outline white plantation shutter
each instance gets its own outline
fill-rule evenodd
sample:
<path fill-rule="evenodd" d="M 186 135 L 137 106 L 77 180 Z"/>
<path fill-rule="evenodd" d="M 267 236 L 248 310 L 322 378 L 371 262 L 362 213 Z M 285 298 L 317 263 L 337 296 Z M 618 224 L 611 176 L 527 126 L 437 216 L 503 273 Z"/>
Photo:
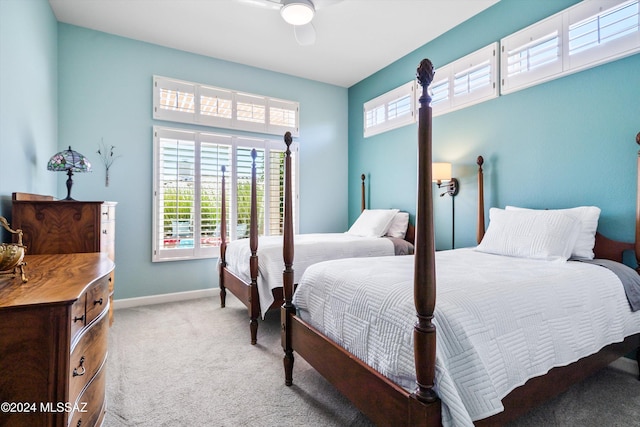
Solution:
<path fill-rule="evenodd" d="M 584 0 L 579 3 L 544 20 L 530 26 L 501 40 L 501 93 L 506 94 L 640 52 L 640 41 L 638 0 Z"/>
<path fill-rule="evenodd" d="M 509 36 L 501 40 L 501 57 L 502 93 L 507 93 L 527 87 L 549 79 L 562 72 L 563 67 L 562 60 L 562 39 L 561 34 L 562 16 L 556 15 L 539 22 L 519 32 Z"/>
<path fill-rule="evenodd" d="M 219 233 L 221 221 L 221 187 L 222 175 L 221 166 L 225 166 L 226 170 L 225 174 L 227 178 L 233 176 L 231 137 L 215 135 L 201 134 L 200 172 L 200 228 L 200 244 L 202 248 L 218 248 L 221 242 Z M 227 193 L 226 207 L 227 230 L 231 229 L 229 225 L 230 211 L 229 194 Z"/>
<path fill-rule="evenodd" d="M 638 0 L 634 0 L 611 6 L 611 1 L 607 2 L 597 1 L 588 2 L 578 8 L 570 9 L 568 15 L 568 68 L 576 69 L 606 61 L 611 57 L 615 58 L 638 51 L 640 45 L 639 16 L 639 4 Z"/>
<path fill-rule="evenodd" d="M 153 76 L 153 118 L 163 120 L 270 134 L 281 135 L 288 131 L 294 136 L 299 136 L 299 103 L 292 101 L 278 99 L 220 88 L 159 76 Z"/>
<path fill-rule="evenodd" d="M 250 196 L 252 150 L 257 149 L 256 163 L 259 235 L 281 234 L 284 167 L 284 145 L 282 141 L 257 139 L 185 130 L 154 127 L 154 174 L 153 261 L 160 261 L 214 257 L 219 255 L 221 210 L 221 166 L 226 166 L 227 230 L 228 239 L 246 238 L 249 234 Z M 293 154 L 294 180 L 297 175 L 297 142 L 292 147 Z M 294 216 L 297 216 L 297 184 L 294 184 Z"/>
<path fill-rule="evenodd" d="M 498 96 L 497 79 L 497 59 L 498 49 L 497 42 L 487 46 L 442 67 L 436 67 L 434 81 L 428 90 L 432 99 L 431 104 L 434 117 L 494 98 Z"/>
<path fill-rule="evenodd" d="M 228 128 L 232 126 L 233 108 L 233 95 L 231 91 L 204 86 L 200 86 L 199 90 L 200 108 L 200 116 L 199 123 L 206 124 L 213 126 Z"/>
<path fill-rule="evenodd" d="M 448 110 L 451 105 L 451 99 L 449 95 L 450 89 L 450 83 L 447 70 L 444 67 L 443 69 L 439 69 L 433 82 L 429 87 L 429 95 L 432 97 L 431 104 L 435 116 L 437 111 Z M 436 79 L 441 75 L 447 76 L 443 79 Z"/>
<path fill-rule="evenodd" d="M 153 238 L 157 249 L 155 256 L 163 257 L 180 258 L 191 257 L 195 256 L 194 234 L 194 216 L 195 212 L 194 195 L 197 190 L 195 186 L 196 180 L 196 146 L 195 135 L 190 132 L 169 131 L 155 132 L 154 154 L 156 167 L 154 171 L 154 212 Z"/>
<path fill-rule="evenodd" d="M 236 153 L 236 196 L 237 218 L 237 239 L 245 238 L 249 238 L 250 214 L 250 210 L 251 206 L 250 199 L 252 163 L 251 150 L 256 149 L 256 182 L 258 235 L 264 235 L 264 178 L 265 174 L 264 161 L 264 155 L 265 153 L 263 148 L 255 148 L 256 144 L 252 144 L 248 141 L 241 139 L 240 144 L 247 146 L 238 146 Z"/>
<path fill-rule="evenodd" d="M 235 93 L 236 113 L 234 124 L 234 127 L 260 132 L 266 132 L 266 108 L 266 98 L 247 94 Z"/>
<path fill-rule="evenodd" d="M 284 177 L 285 149 L 277 148 L 272 148 L 269 152 L 268 164 L 269 172 L 269 178 L 268 183 L 265 187 L 266 213 L 267 217 L 265 234 L 272 235 L 282 235 L 284 224 Z M 292 173 L 292 194 L 297 195 L 297 171 L 294 166 Z M 297 151 L 296 147 L 292 147 L 292 164 L 296 164 Z M 293 210 L 294 218 L 293 220 L 296 224 L 296 209 Z M 297 206 L 297 200 L 293 199 L 293 203 Z"/>
<path fill-rule="evenodd" d="M 369 137 L 383 132 L 410 124 L 415 122 L 415 107 L 416 103 L 415 92 L 415 83 L 411 81 L 395 89 L 365 103 L 363 107 L 364 131 L 364 136 Z"/>
<path fill-rule="evenodd" d="M 295 129 L 295 134 L 292 131 L 292 135 L 296 135 L 298 134 L 299 120 L 299 108 L 298 103 L 270 98 L 268 101 L 268 133 L 283 134 L 287 131 L 291 131 L 291 129 Z"/>
<path fill-rule="evenodd" d="M 474 104 L 481 102 L 485 100 L 497 97 L 498 93 L 497 88 L 497 52 L 498 48 L 497 43 L 494 43 L 452 63 L 451 67 L 452 79 L 451 77 L 452 89 L 451 104 L 453 109 Z"/>
<path fill-rule="evenodd" d="M 164 78 L 154 78 L 153 103 L 154 104 L 153 117 L 157 119 L 184 122 L 196 122 L 196 106 L 195 85 L 187 82 Z"/>

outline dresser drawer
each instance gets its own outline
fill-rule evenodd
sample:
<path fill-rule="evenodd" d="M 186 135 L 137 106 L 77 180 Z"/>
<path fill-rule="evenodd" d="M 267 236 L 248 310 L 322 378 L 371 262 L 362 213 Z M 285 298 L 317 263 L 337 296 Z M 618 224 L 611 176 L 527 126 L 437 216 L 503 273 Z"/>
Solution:
<path fill-rule="evenodd" d="M 92 379 L 106 360 L 108 340 L 108 316 L 105 310 L 101 317 L 93 324 L 88 328 L 82 332 L 77 344 L 71 353 L 68 377 L 69 379 L 69 401 L 74 402 L 81 393 L 83 389 Z"/>
<path fill-rule="evenodd" d="M 107 307 L 109 299 L 109 289 L 110 275 L 107 275 L 92 284 L 86 292 L 86 325 L 90 324 L 93 320 L 99 316 L 103 310 Z"/>
<path fill-rule="evenodd" d="M 68 425 L 70 427 L 101 426 L 105 415 L 106 403 L 105 395 L 106 377 L 105 371 L 106 363 L 100 366 L 98 374 L 91 380 L 84 392 L 75 400 L 75 407 L 77 410 L 70 414 Z"/>
<path fill-rule="evenodd" d="M 109 203 L 103 203 L 101 206 L 101 222 L 112 221 L 116 220 L 115 219 L 115 203 L 111 202 L 107 202 Z"/>

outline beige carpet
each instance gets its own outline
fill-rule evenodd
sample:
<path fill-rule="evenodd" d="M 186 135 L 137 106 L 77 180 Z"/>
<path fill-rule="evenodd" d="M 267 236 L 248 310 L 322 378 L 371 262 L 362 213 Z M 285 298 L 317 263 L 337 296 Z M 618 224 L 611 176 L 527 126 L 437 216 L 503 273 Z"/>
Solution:
<path fill-rule="evenodd" d="M 117 310 L 110 336 L 107 378 L 107 415 L 104 427 L 149 426 L 372 426 L 368 420 L 299 357 L 295 358 L 294 387 L 284 386 L 279 329 L 279 313 L 273 312 L 260 324 L 257 346 L 249 345 L 248 319 L 246 309 L 232 296 L 228 296 L 226 309 L 220 309 L 217 297 Z M 570 426 L 591 427 L 640 425 L 640 383 L 631 375 L 607 369 L 512 424 L 516 426 Z"/>

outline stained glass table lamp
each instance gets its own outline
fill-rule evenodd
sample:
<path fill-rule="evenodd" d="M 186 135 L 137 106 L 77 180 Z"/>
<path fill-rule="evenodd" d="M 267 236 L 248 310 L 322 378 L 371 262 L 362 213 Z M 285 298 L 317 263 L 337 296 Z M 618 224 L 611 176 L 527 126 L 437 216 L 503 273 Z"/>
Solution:
<path fill-rule="evenodd" d="M 68 177 L 66 182 L 67 192 L 67 197 L 63 200 L 75 200 L 71 198 L 72 176 L 74 172 L 87 172 L 91 171 L 91 165 L 88 159 L 84 155 L 72 150 L 70 145 L 68 149 L 57 153 L 51 157 L 47 165 L 47 169 L 51 171 L 66 172 Z"/>

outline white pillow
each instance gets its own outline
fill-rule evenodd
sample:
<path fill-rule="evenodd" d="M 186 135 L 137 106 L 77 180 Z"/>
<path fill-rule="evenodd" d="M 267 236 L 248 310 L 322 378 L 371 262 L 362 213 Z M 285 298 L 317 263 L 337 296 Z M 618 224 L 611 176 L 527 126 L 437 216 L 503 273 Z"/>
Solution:
<path fill-rule="evenodd" d="M 583 206 L 573 208 L 552 210 L 563 213 L 573 217 L 580 221 L 580 231 L 571 255 L 575 259 L 594 259 L 594 254 L 593 250 L 595 243 L 595 236 L 601 209 L 594 206 Z M 521 208 L 510 206 L 506 206 L 506 210 L 528 210 L 525 208 Z"/>
<path fill-rule="evenodd" d="M 575 218 L 560 212 L 537 210 L 504 210 L 491 207 L 489 227 L 481 242 L 476 249 L 482 252 L 517 257 L 565 262 L 570 256 L 580 230 L 580 222 Z"/>
<path fill-rule="evenodd" d="M 409 222 L 409 213 L 405 212 L 397 212 L 393 218 L 389 228 L 384 236 L 392 237 L 401 238 L 405 237 Z"/>
<path fill-rule="evenodd" d="M 384 235 L 389 228 L 394 217 L 399 211 L 398 209 L 375 209 L 373 210 L 365 209 L 347 232 L 349 234 L 364 237 L 380 237 Z"/>

